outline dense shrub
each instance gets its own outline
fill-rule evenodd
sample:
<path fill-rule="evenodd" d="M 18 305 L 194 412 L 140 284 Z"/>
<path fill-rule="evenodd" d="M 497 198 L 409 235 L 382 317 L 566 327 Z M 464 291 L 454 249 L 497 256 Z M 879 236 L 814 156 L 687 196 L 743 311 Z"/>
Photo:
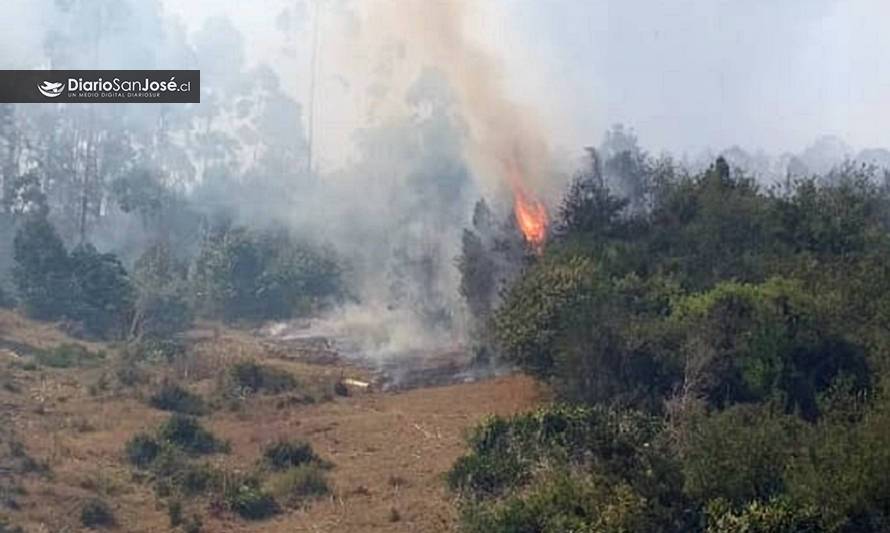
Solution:
<path fill-rule="evenodd" d="M 229 320 L 240 319 L 280 319 L 304 314 L 323 305 L 328 301 L 337 299 L 342 292 L 341 267 L 331 253 L 294 240 L 284 231 L 252 232 L 246 228 L 227 226 L 213 230 L 204 241 L 193 268 L 191 276 L 197 305 L 205 315 Z"/>
<path fill-rule="evenodd" d="M 211 432 L 206 429 L 194 418 L 179 414 L 174 414 L 158 428 L 158 439 L 163 443 L 167 443 L 191 454 L 207 454 L 228 451 L 228 444 L 216 438 Z"/>
<path fill-rule="evenodd" d="M 289 468 L 274 475 L 268 483 L 269 491 L 277 500 L 293 504 L 301 502 L 307 499 L 327 495 L 330 491 L 324 469 L 316 463 L 303 463 L 298 466 Z"/>
<path fill-rule="evenodd" d="M 81 324 L 85 334 L 103 338 L 118 338 L 125 334 L 131 317 L 134 296 L 129 277 L 118 259 L 113 254 L 101 254 L 90 244 L 79 245 L 70 255 L 52 225 L 44 216 L 31 216 L 23 223 L 14 239 L 14 260 L 13 275 L 24 310 L 32 317 L 47 320 L 66 318 Z"/>
<path fill-rule="evenodd" d="M 58 368 L 67 368 L 81 366 L 95 366 L 105 359 L 105 352 L 92 352 L 82 345 L 71 343 L 63 343 L 54 348 L 36 351 L 34 355 L 36 361 L 41 364 L 46 366 Z"/>
<path fill-rule="evenodd" d="M 177 263 L 166 243 L 158 243 L 148 248 L 136 262 L 133 273 L 138 295 L 135 303 L 134 316 L 131 328 L 131 336 L 143 340 L 165 340 L 177 333 L 189 328 L 193 320 L 193 312 L 188 301 L 188 290 L 185 267 Z"/>
<path fill-rule="evenodd" d="M 591 164 L 573 182 L 556 217 L 548 243 L 508 287 L 490 322 L 472 328 L 491 333 L 487 350 L 549 382 L 558 399 L 591 408 L 548 408 L 538 413 L 488 420 L 470 435 L 469 450 L 450 470 L 447 481 L 458 497 L 464 531 L 547 531 L 878 532 L 890 529 L 890 421 L 886 388 L 890 374 L 890 182 L 866 166 L 844 165 L 827 176 L 795 180 L 767 191 L 721 158 L 704 171 L 693 175 L 639 152 L 634 140 L 618 131 L 604 159 L 592 150 Z M 488 270 L 507 257 L 501 249 L 486 246 L 475 220 L 459 261 L 464 287 L 487 280 Z M 492 300 L 464 293 L 469 306 L 483 319 Z M 512 238 L 508 228 L 486 237 L 491 243 Z"/>
<path fill-rule="evenodd" d="M 90 335 L 103 338 L 120 338 L 126 334 L 130 322 L 134 298 L 134 291 L 126 271 L 115 255 L 99 253 L 90 243 L 79 246 L 72 251 L 69 262 L 75 290 L 75 296 L 72 302 L 72 308 L 67 316 L 82 323 L 86 332 Z"/>
<path fill-rule="evenodd" d="M 25 311 L 34 318 L 52 320 L 66 316 L 70 313 L 74 292 L 70 260 L 64 244 L 52 225 L 45 216 L 33 216 L 26 219 L 17 232 L 14 239 L 14 260 L 13 277 L 17 287 L 19 298 Z"/>
<path fill-rule="evenodd" d="M 290 441 L 280 440 L 265 447 L 263 451 L 263 459 L 265 463 L 274 470 L 282 470 L 308 463 L 318 463 L 321 461 L 308 443 L 300 441 Z"/>
<path fill-rule="evenodd" d="M 87 501 L 81 506 L 80 515 L 81 522 L 86 528 L 110 527 L 115 524 L 114 514 L 110 506 L 102 500 L 94 498 Z"/>
<path fill-rule="evenodd" d="M 228 509 L 246 519 L 253 520 L 259 520 L 267 518 L 279 512 L 280 508 L 272 495 L 264 491 L 255 480 L 248 479 L 242 482 L 228 484 L 223 495 L 223 500 Z"/>
<path fill-rule="evenodd" d="M 181 414 L 200 415 L 206 413 L 206 407 L 203 399 L 199 396 L 170 381 L 164 381 L 159 388 L 150 396 L 148 404 L 157 409 L 176 412 Z"/>
<path fill-rule="evenodd" d="M 152 464 L 161 452 L 161 445 L 156 438 L 144 433 L 139 433 L 129 440 L 125 447 L 125 453 L 129 462 L 134 465 L 140 468 L 145 468 Z"/>
<path fill-rule="evenodd" d="M 271 366 L 249 361 L 235 364 L 228 369 L 224 378 L 224 386 L 228 388 L 230 392 L 234 392 L 240 395 L 258 393 L 278 394 L 296 388 L 298 381 L 288 372 Z"/>
<path fill-rule="evenodd" d="M 707 533 L 819 533 L 827 530 L 815 508 L 798 508 L 785 499 L 774 498 L 764 502 L 754 501 L 737 511 L 723 500 L 715 500 L 707 507 Z"/>

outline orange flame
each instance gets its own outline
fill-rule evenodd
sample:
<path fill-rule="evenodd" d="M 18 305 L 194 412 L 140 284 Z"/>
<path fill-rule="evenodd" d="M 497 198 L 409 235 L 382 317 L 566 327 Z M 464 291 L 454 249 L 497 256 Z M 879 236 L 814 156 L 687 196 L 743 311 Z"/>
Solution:
<path fill-rule="evenodd" d="M 514 202 L 514 215 L 518 226 L 526 241 L 539 251 L 546 237 L 549 218 L 545 205 L 529 194 L 523 184 L 523 174 L 514 157 L 504 162 L 506 167 L 508 180 L 513 190 Z"/>
<path fill-rule="evenodd" d="M 521 187 L 514 187 L 514 212 L 518 226 L 527 242 L 538 249 L 544 242 L 546 235 L 548 220 L 548 215 L 545 206 L 539 201 L 533 198 L 529 197 Z"/>

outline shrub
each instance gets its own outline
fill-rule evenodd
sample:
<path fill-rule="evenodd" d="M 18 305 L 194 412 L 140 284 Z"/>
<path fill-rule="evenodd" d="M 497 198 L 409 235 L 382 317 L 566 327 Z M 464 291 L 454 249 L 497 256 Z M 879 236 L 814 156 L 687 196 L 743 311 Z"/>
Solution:
<path fill-rule="evenodd" d="M 240 319 L 281 319 L 304 313 L 318 307 L 325 301 L 337 298 L 342 290 L 341 269 L 335 258 L 328 252 L 296 241 L 284 231 L 254 232 L 242 227 L 230 227 L 217 228 L 203 242 L 194 266 L 192 279 L 195 289 L 197 305 L 204 314 L 229 320 Z"/>
<path fill-rule="evenodd" d="M 148 338 L 126 344 L 122 354 L 123 359 L 139 362 L 168 363 L 173 361 L 185 352 L 185 346 L 180 342 L 174 339 L 162 339 Z"/>
<path fill-rule="evenodd" d="M 736 506 L 752 500 L 764 500 L 783 491 L 783 475 L 789 460 L 795 453 L 804 428 L 796 417 L 771 413 L 769 408 L 746 405 L 739 405 L 692 422 L 682 456 L 686 493 L 700 502 L 720 496 Z"/>
<path fill-rule="evenodd" d="M 149 405 L 157 409 L 185 414 L 196 415 L 200 415 L 206 413 L 206 408 L 203 399 L 199 396 L 187 390 L 175 383 L 165 381 L 161 386 L 149 399 Z"/>
<path fill-rule="evenodd" d="M 706 508 L 707 533 L 820 533 L 828 530 L 821 521 L 815 508 L 808 507 L 802 508 L 795 507 L 788 500 L 780 498 L 773 498 L 765 502 L 754 501 L 739 510 L 735 510 L 724 500 L 719 499 L 711 501 Z"/>
<path fill-rule="evenodd" d="M 81 506 L 80 517 L 81 522 L 86 528 L 107 527 L 112 527 L 115 523 L 113 512 L 109 505 L 102 500 L 93 498 L 87 501 Z"/>
<path fill-rule="evenodd" d="M 573 476 L 563 473 L 548 473 L 528 491 L 489 506 L 467 506 L 461 512 L 463 531 L 470 533 L 501 533 L 526 532 L 558 533 L 570 531 L 594 531 L 600 533 L 622 533 L 632 531 L 658 531 L 656 524 L 648 515 L 648 502 L 625 483 L 611 483 L 597 476 Z"/>
<path fill-rule="evenodd" d="M 125 453 L 129 462 L 139 468 L 146 468 L 153 463 L 161 452 L 161 445 L 155 438 L 143 433 L 139 433 L 129 440 L 125 447 Z"/>
<path fill-rule="evenodd" d="M 193 320 L 193 314 L 184 295 L 174 289 L 154 289 L 140 288 L 140 294 L 136 301 L 134 317 L 131 332 L 134 337 L 141 339 L 164 339 L 189 328 Z"/>
<path fill-rule="evenodd" d="M 31 317 L 44 320 L 54 320 L 68 315 L 74 294 L 74 288 L 70 273 L 70 259 L 63 243 L 55 229 L 45 216 L 35 216 L 27 218 L 15 235 L 13 246 L 15 265 L 13 269 L 13 277 L 17 287 L 19 297 L 26 313 Z"/>
<path fill-rule="evenodd" d="M 295 503 L 310 498 L 324 495 L 330 492 L 324 469 L 316 463 L 306 463 L 290 468 L 277 474 L 271 478 L 268 484 L 270 492 L 279 500 Z"/>
<path fill-rule="evenodd" d="M 288 372 L 266 365 L 262 365 L 255 362 L 242 362 L 234 365 L 228 369 L 227 378 L 231 387 L 237 390 L 238 394 L 245 394 L 265 392 L 271 394 L 275 394 L 294 389 L 297 385 L 295 378 Z"/>
<path fill-rule="evenodd" d="M 175 414 L 158 428 L 158 437 L 161 442 L 169 444 L 192 454 L 209 454 L 228 450 L 228 444 L 219 440 L 210 432 L 201 426 L 197 420 L 191 417 L 179 414 Z"/>
<path fill-rule="evenodd" d="M 79 246 L 73 250 L 70 257 L 71 273 L 76 291 L 72 309 L 69 318 L 81 321 L 88 334 L 103 338 L 122 338 L 127 332 L 127 327 L 130 323 L 134 300 L 134 290 L 127 273 L 115 255 L 99 253 L 90 243 Z"/>
<path fill-rule="evenodd" d="M 37 362 L 45 366 L 57 368 L 68 368 L 78 366 L 93 366 L 105 358 L 104 352 L 91 352 L 83 345 L 71 343 L 64 343 L 54 348 L 46 350 L 38 350 L 34 355 Z"/>
<path fill-rule="evenodd" d="M 264 462 L 274 470 L 283 470 L 308 463 L 320 463 L 319 458 L 312 449 L 309 444 L 301 441 L 279 441 L 269 445 L 264 449 L 263 454 Z"/>
<path fill-rule="evenodd" d="M 243 518 L 251 520 L 258 520 L 270 517 L 279 511 L 279 507 L 273 496 L 263 491 L 254 480 L 247 480 L 242 483 L 234 483 L 227 488 L 224 495 L 224 502 L 229 509 Z"/>

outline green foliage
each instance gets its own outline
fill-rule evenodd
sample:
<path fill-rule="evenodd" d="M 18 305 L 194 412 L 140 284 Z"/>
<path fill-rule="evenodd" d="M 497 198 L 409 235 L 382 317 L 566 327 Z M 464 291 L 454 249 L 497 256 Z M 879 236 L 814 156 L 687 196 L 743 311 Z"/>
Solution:
<path fill-rule="evenodd" d="M 802 508 L 796 507 L 785 498 L 774 498 L 765 502 L 753 501 L 740 510 L 736 511 L 723 500 L 714 500 L 707 506 L 707 533 L 819 533 L 828 530 L 821 520 L 817 511 L 813 508 Z"/>
<path fill-rule="evenodd" d="M 133 290 L 127 274 L 118 259 L 113 254 L 101 254 L 90 244 L 78 246 L 69 256 L 61 239 L 45 216 L 33 216 L 26 219 L 16 234 L 14 241 L 14 264 L 13 275 L 24 310 L 32 317 L 45 320 L 65 318 L 80 323 L 87 335 L 105 338 L 117 338 L 123 335 L 129 322 L 133 303 Z"/>
<path fill-rule="evenodd" d="M 160 388 L 151 395 L 148 402 L 154 408 L 183 414 L 200 415 L 206 413 L 206 407 L 204 401 L 200 396 L 190 392 L 179 385 L 172 382 L 166 381 L 161 384 Z"/>
<path fill-rule="evenodd" d="M 509 291 L 503 304 L 494 317 L 496 339 L 506 356 L 524 368 L 547 375 L 553 363 L 553 347 L 560 333 L 561 321 L 572 314 L 594 291 L 594 267 L 592 261 L 579 257 L 573 257 L 564 262 L 543 262 L 530 269 Z"/>
<path fill-rule="evenodd" d="M 324 468 L 317 463 L 311 462 L 292 467 L 274 475 L 268 482 L 269 492 L 279 501 L 288 502 L 292 504 L 302 502 L 308 499 L 326 495 L 330 492 Z"/>
<path fill-rule="evenodd" d="M 579 174 L 567 192 L 546 247 L 509 286 L 491 315 L 491 351 L 549 383 L 560 400 L 590 407 L 552 408 L 533 414 L 487 420 L 471 434 L 468 453 L 454 464 L 447 481 L 458 497 L 463 529 L 469 531 L 788 531 L 879 532 L 890 528 L 890 442 L 887 385 L 890 373 L 890 238 L 890 188 L 868 167 L 843 166 L 827 177 L 800 180 L 766 191 L 720 158 L 706 171 L 689 176 L 640 153 L 632 136 L 619 131 L 610 133 L 603 159 L 592 151 L 590 168 Z M 465 258 L 482 264 L 496 256 L 481 244 L 476 227 L 464 237 Z"/>
<path fill-rule="evenodd" d="M 39 350 L 34 353 L 34 357 L 37 362 L 42 365 L 57 368 L 65 368 L 91 366 L 95 366 L 101 363 L 105 358 L 105 353 L 100 351 L 95 353 L 90 351 L 84 346 L 80 344 L 68 343 L 64 343 L 50 349 Z"/>
<path fill-rule="evenodd" d="M 217 439 L 194 418 L 179 414 L 174 414 L 158 428 L 157 436 L 160 442 L 169 444 L 188 453 L 199 455 L 228 451 L 228 444 Z"/>
<path fill-rule="evenodd" d="M 115 523 L 114 515 L 110 506 L 102 500 L 94 498 L 87 501 L 81 506 L 80 515 L 80 519 L 83 526 L 93 529 L 98 528 L 112 527 Z"/>
<path fill-rule="evenodd" d="M 464 526 L 470 531 L 559 531 L 562 526 L 597 531 L 596 527 L 619 528 L 644 519 L 650 524 L 683 522 L 680 468 L 671 459 L 659 438 L 663 426 L 658 419 L 635 412 L 602 408 L 554 407 L 510 418 L 493 417 L 475 430 L 468 439 L 470 452 L 456 462 L 447 475 L 448 486 L 460 496 Z"/>
<path fill-rule="evenodd" d="M 45 320 L 53 320 L 68 315 L 74 294 L 74 288 L 71 273 L 70 259 L 63 243 L 52 225 L 45 216 L 33 216 L 27 218 L 16 233 L 13 244 L 15 265 L 13 271 L 13 277 L 17 287 L 19 298 L 26 312 L 32 317 Z"/>
<path fill-rule="evenodd" d="M 796 453 L 802 435 L 806 430 L 796 417 L 772 412 L 768 407 L 738 405 L 712 415 L 699 417 L 690 423 L 682 453 L 685 493 L 697 501 L 706 501 L 712 498 L 721 498 L 736 506 L 751 501 L 766 500 L 783 492 L 786 465 Z"/>
<path fill-rule="evenodd" d="M 224 380 L 224 387 L 230 393 L 245 395 L 260 393 L 276 394 L 295 389 L 298 385 L 296 380 L 289 372 L 267 365 L 248 361 L 234 364 L 227 370 Z"/>
<path fill-rule="evenodd" d="M 266 492 L 253 480 L 246 480 L 240 483 L 231 483 L 226 489 L 223 495 L 223 500 L 228 509 L 242 517 L 249 520 L 260 520 L 270 517 L 279 512 L 280 508 L 273 496 Z"/>
<path fill-rule="evenodd" d="M 596 476 L 579 477 L 564 473 L 545 474 L 530 490 L 489 507 L 473 506 L 464 509 L 462 513 L 462 531 L 476 533 L 501 533 L 524 532 L 559 533 L 570 531 L 593 531 L 607 533 L 620 533 L 632 531 L 657 531 L 647 516 L 647 501 L 624 483 L 612 484 Z"/>
<path fill-rule="evenodd" d="M 274 470 L 283 470 L 309 463 L 318 463 L 321 461 L 308 443 L 300 441 L 292 441 L 280 440 L 266 446 L 263 451 L 263 458 L 265 463 Z"/>
<path fill-rule="evenodd" d="M 166 243 L 158 243 L 148 248 L 136 262 L 133 276 L 138 290 L 130 336 L 140 339 L 168 339 L 175 334 L 188 328 L 193 320 L 193 313 L 188 301 L 188 289 L 185 277 L 185 268 L 177 263 Z"/>
<path fill-rule="evenodd" d="M 80 321 L 89 335 L 105 338 L 120 338 L 125 334 L 130 320 L 134 298 L 132 285 L 125 270 L 118 259 L 113 254 L 100 254 L 92 245 L 86 244 L 73 249 L 69 263 L 76 291 L 69 317 Z"/>
<path fill-rule="evenodd" d="M 144 433 L 139 433 L 130 439 L 125 446 L 125 453 L 127 458 L 130 463 L 139 468 L 146 468 L 152 464 L 161 452 L 161 445 L 156 438 Z"/>
<path fill-rule="evenodd" d="M 226 227 L 212 232 L 204 241 L 195 263 L 192 277 L 197 304 L 205 315 L 231 320 L 242 318 L 249 319 L 278 319 L 301 315 L 324 305 L 327 301 L 338 298 L 342 292 L 341 267 L 329 252 L 296 242 L 284 232 L 269 232 L 257 234 L 242 227 Z"/>

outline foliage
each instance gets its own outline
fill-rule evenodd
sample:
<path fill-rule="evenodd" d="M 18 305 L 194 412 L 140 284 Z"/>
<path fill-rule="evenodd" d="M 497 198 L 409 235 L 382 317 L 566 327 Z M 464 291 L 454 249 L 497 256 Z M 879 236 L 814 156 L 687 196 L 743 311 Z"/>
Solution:
<path fill-rule="evenodd" d="M 105 357 L 105 353 L 100 351 L 95 353 L 90 351 L 84 346 L 80 344 L 68 343 L 64 343 L 50 349 L 39 350 L 34 353 L 35 360 L 42 365 L 57 368 L 67 368 L 81 366 L 95 366 L 102 362 Z"/>
<path fill-rule="evenodd" d="M 338 298 L 342 292 L 341 269 L 335 258 L 328 252 L 294 240 L 286 232 L 255 233 L 243 227 L 227 227 L 213 230 L 204 240 L 193 269 L 192 277 L 197 305 L 205 315 L 231 320 L 239 318 L 256 319 L 279 319 L 302 315 L 323 306 L 326 302 Z"/>
<path fill-rule="evenodd" d="M 548 243 L 496 300 L 490 313 L 475 313 L 491 333 L 484 349 L 548 382 L 558 399 L 575 407 L 552 406 L 536 413 L 487 420 L 470 434 L 467 454 L 456 461 L 447 477 L 461 509 L 461 527 L 467 531 L 785 531 L 874 532 L 887 530 L 890 520 L 888 381 L 890 377 L 890 233 L 890 189 L 871 168 L 844 165 L 827 176 L 790 180 L 769 190 L 719 158 L 705 171 L 690 175 L 641 153 L 632 134 L 614 129 L 567 190 Z M 465 234 L 461 265 L 487 265 L 498 259 L 475 226 Z M 466 282 L 472 281 L 473 269 L 465 268 Z"/>
<path fill-rule="evenodd" d="M 192 454 L 207 454 L 228 451 L 228 443 L 218 439 L 206 429 L 194 418 L 176 413 L 172 416 L 158 428 L 157 437 L 162 443 L 166 443 Z"/>
<path fill-rule="evenodd" d="M 76 292 L 69 318 L 75 318 L 81 322 L 89 335 L 105 338 L 121 338 L 126 332 L 133 304 L 133 289 L 127 273 L 117 258 L 111 254 L 100 254 L 92 245 L 87 244 L 76 247 L 71 253 L 69 263 Z"/>
<path fill-rule="evenodd" d="M 316 463 L 310 462 L 288 468 L 274 475 L 268 482 L 269 491 L 277 500 L 292 503 L 302 502 L 307 499 L 327 495 L 330 491 L 325 472 L 322 466 Z"/>
<path fill-rule="evenodd" d="M 266 446 L 263 451 L 263 456 L 264 462 L 274 470 L 283 470 L 309 463 L 318 463 L 321 461 L 308 443 L 300 441 L 292 441 L 280 440 Z"/>
<path fill-rule="evenodd" d="M 206 406 L 201 396 L 192 393 L 178 384 L 168 381 L 166 381 L 161 384 L 160 388 L 151 395 L 148 402 L 154 408 L 183 414 L 196 415 L 200 415 L 206 413 Z"/>
<path fill-rule="evenodd" d="M 102 500 L 94 498 L 87 501 L 81 506 L 80 515 L 81 522 L 86 528 L 109 527 L 115 525 L 115 520 L 113 512 L 110 506 Z"/>
<path fill-rule="evenodd" d="M 275 367 L 249 361 L 234 364 L 227 369 L 224 379 L 224 385 L 227 391 L 236 393 L 240 395 L 247 395 L 257 393 L 277 394 L 291 390 L 297 387 L 297 381 L 289 372 Z"/>
<path fill-rule="evenodd" d="M 145 468 L 152 464 L 161 452 L 161 445 L 156 438 L 144 433 L 139 433 L 130 439 L 125 446 L 125 453 L 129 462 L 139 468 Z"/>
<path fill-rule="evenodd" d="M 781 498 L 774 498 L 765 502 L 753 501 L 742 509 L 736 512 L 725 501 L 717 499 L 710 503 L 707 509 L 707 533 L 818 533 L 826 530 L 814 508 L 798 508 L 785 499 Z"/>
<path fill-rule="evenodd" d="M 47 320 L 66 318 L 80 323 L 86 334 L 102 338 L 119 338 L 125 333 L 133 303 L 133 290 L 126 271 L 114 254 L 100 254 L 92 245 L 86 244 L 76 247 L 70 255 L 54 228 L 45 216 L 30 216 L 20 227 L 14 240 L 14 253 L 15 265 L 13 273 L 21 302 L 26 312 L 32 317 Z"/>
<path fill-rule="evenodd" d="M 223 497 L 226 506 L 233 512 L 246 519 L 253 520 L 259 520 L 267 518 L 279 512 L 280 508 L 272 495 L 266 492 L 253 480 L 246 480 L 240 483 L 231 483 L 225 490 Z"/>
<path fill-rule="evenodd" d="M 63 243 L 50 222 L 45 216 L 34 216 L 26 219 L 16 233 L 14 241 L 14 264 L 13 275 L 17 288 L 19 298 L 26 312 L 32 317 L 47 320 L 55 320 L 70 313 L 74 292 L 73 281 L 70 274 L 70 259 Z"/>

